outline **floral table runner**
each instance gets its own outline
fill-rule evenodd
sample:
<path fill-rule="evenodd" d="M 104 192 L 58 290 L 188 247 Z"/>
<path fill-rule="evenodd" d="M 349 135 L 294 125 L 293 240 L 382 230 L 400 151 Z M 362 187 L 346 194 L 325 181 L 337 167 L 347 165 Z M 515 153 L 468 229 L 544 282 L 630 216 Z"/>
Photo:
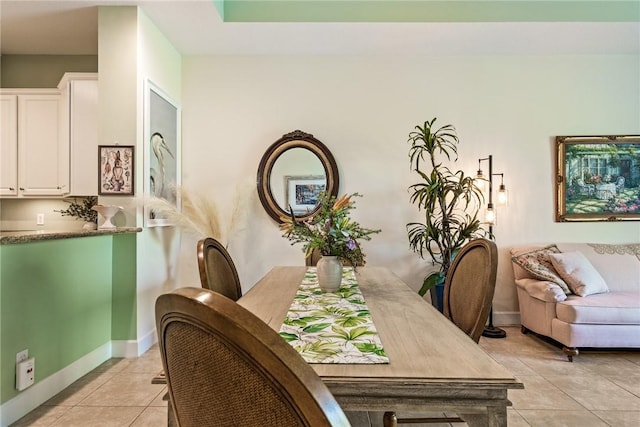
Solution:
<path fill-rule="evenodd" d="M 315 267 L 308 267 L 291 306 L 280 329 L 280 335 L 294 347 L 308 363 L 365 364 L 390 363 L 388 359 L 363 296 L 360 290 L 352 267 L 344 267 L 341 286 L 336 293 L 324 293 L 319 289 Z"/>

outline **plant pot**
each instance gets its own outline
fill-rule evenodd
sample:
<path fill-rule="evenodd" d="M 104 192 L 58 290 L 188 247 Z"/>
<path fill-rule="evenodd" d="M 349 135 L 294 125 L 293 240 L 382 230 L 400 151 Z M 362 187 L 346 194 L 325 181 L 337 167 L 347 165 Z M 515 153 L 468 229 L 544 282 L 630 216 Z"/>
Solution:
<path fill-rule="evenodd" d="M 430 289 L 430 293 L 433 307 L 434 305 L 442 314 L 444 311 L 444 292 L 445 284 L 443 280 L 441 283 L 436 283 L 436 285 Z"/>
<path fill-rule="evenodd" d="M 332 293 L 337 291 L 340 286 L 342 278 L 343 265 L 337 256 L 322 256 L 317 264 L 317 276 L 320 289 L 324 292 Z"/>
<path fill-rule="evenodd" d="M 97 228 L 97 223 L 89 221 L 86 222 L 85 221 L 82 227 L 85 230 L 96 230 Z"/>

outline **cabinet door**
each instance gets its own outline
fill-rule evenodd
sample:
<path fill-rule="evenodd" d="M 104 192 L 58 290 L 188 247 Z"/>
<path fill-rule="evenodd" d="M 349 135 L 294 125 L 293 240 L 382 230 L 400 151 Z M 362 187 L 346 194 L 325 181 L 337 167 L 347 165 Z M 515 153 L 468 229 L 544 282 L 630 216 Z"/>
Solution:
<path fill-rule="evenodd" d="M 17 96 L 13 95 L 0 95 L 0 196 L 16 196 L 18 193 L 18 168 L 17 170 L 18 154 L 17 125 Z"/>
<path fill-rule="evenodd" d="M 66 116 L 62 110 L 63 103 L 60 95 L 37 95 L 19 95 L 18 100 L 18 166 L 20 189 L 21 194 L 27 196 L 59 196 L 69 193 L 69 139 L 64 137 L 63 128 L 61 121 Z"/>
<path fill-rule="evenodd" d="M 98 80 L 72 80 L 69 84 L 69 103 L 71 158 L 71 195 L 94 195 L 98 194 L 98 106 Z"/>

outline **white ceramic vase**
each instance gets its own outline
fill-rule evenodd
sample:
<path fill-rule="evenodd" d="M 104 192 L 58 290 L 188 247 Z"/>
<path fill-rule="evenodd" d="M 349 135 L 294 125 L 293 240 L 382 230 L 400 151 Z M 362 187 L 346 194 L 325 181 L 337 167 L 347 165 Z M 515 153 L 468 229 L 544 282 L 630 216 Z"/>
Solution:
<path fill-rule="evenodd" d="M 123 208 L 119 206 L 105 205 L 95 205 L 90 209 L 97 211 L 105 220 L 103 224 L 98 227 L 100 229 L 112 229 L 117 227 L 111 222 L 112 217 L 117 213 L 123 209 Z"/>
<path fill-rule="evenodd" d="M 340 286 L 342 278 L 343 264 L 337 256 L 322 256 L 317 264 L 317 276 L 320 289 L 324 292 L 336 292 Z"/>

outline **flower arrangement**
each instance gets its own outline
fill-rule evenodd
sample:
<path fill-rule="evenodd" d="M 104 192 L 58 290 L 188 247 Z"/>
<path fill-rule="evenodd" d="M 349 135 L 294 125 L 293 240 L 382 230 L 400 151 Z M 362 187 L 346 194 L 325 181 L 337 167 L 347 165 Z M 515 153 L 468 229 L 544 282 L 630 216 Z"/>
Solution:
<path fill-rule="evenodd" d="M 54 210 L 54 212 L 59 212 L 63 216 L 72 216 L 76 218 L 76 220 L 81 220 L 88 222 L 97 223 L 97 219 L 98 213 L 91 208 L 97 204 L 98 199 L 95 195 L 89 197 L 83 198 L 79 201 L 75 198 L 69 203 L 69 207 L 65 210 Z"/>
<path fill-rule="evenodd" d="M 283 237 L 287 237 L 293 244 L 304 243 L 303 251 L 308 258 L 315 248 L 324 256 L 336 256 L 354 266 L 364 264 L 365 255 L 362 251 L 358 242 L 359 239 L 370 240 L 372 235 L 380 232 L 382 230 L 362 228 L 360 224 L 349 217 L 349 211 L 355 207 L 351 197 L 361 197 L 359 193 L 347 194 L 336 200 L 336 196 L 330 196 L 325 192 L 321 192 L 318 199 L 319 211 L 306 221 L 298 221 L 294 215 L 281 218 L 282 222 L 280 229 L 284 232 Z"/>

